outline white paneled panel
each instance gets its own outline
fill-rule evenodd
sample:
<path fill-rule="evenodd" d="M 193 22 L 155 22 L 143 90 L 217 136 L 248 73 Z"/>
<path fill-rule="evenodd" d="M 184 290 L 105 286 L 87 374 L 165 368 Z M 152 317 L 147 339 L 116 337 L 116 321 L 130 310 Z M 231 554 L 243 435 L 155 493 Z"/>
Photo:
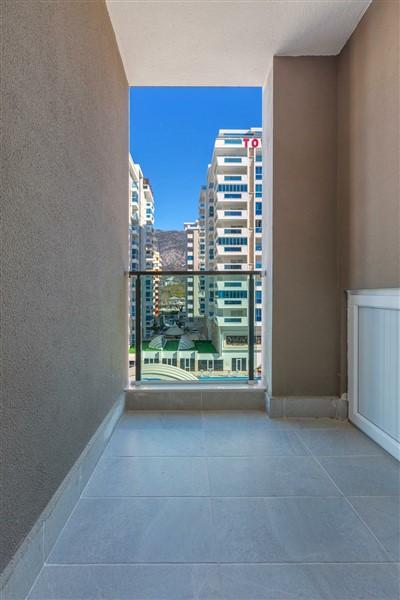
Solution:
<path fill-rule="evenodd" d="M 358 410 L 361 415 L 398 441 L 400 441 L 399 428 L 399 362 L 400 312 L 392 309 L 360 307 L 358 313 L 359 320 L 358 325 Z"/>
<path fill-rule="evenodd" d="M 349 404 L 349 419 L 389 452 L 400 460 L 400 290 L 364 290 L 366 291 L 349 292 L 348 313 Z"/>

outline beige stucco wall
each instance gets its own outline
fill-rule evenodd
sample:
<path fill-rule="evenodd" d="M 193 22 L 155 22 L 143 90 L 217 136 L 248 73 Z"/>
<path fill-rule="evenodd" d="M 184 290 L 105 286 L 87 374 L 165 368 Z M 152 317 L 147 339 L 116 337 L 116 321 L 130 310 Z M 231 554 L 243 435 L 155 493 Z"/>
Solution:
<path fill-rule="evenodd" d="M 393 287 L 400 287 L 400 188 L 399 183 L 400 161 L 400 95 L 400 3 L 396 0 L 375 0 L 370 7 L 338 58 L 338 174 L 339 246 L 341 317 L 341 390 L 346 391 L 346 330 L 345 289 Z"/>
<path fill-rule="evenodd" d="M 128 256 L 128 129 L 127 84 L 104 2 L 64 1 L 18 2 L 11 0 L 2 3 L 3 67 L 2 91 L 3 123 L 2 163 L 4 194 L 2 201 L 2 361 L 1 414 L 1 476 L 2 480 L 0 534 L 0 571 L 7 563 L 123 388 L 125 380 L 126 306 L 123 274 Z"/>
<path fill-rule="evenodd" d="M 337 247 L 336 228 L 336 59 L 332 57 L 276 57 L 273 66 L 273 108 L 272 227 L 272 290 L 273 296 L 272 309 L 271 392 L 273 396 L 293 396 L 300 395 L 319 396 L 334 395 L 338 388 Z"/>

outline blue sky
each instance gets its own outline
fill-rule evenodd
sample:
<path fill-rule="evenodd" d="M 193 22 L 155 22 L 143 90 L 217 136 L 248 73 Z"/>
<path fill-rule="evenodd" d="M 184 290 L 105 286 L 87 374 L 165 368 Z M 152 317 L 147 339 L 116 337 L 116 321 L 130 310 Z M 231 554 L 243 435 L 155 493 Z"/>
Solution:
<path fill-rule="evenodd" d="M 197 219 L 197 206 L 200 187 L 205 181 L 207 166 L 211 159 L 214 139 L 219 129 L 261 127 L 261 88 L 209 88 L 205 87 L 183 88 L 145 88 L 130 88 L 130 151 L 134 161 L 140 163 L 145 177 L 150 179 L 155 198 L 155 226 L 160 229 L 183 229 L 183 222 Z"/>

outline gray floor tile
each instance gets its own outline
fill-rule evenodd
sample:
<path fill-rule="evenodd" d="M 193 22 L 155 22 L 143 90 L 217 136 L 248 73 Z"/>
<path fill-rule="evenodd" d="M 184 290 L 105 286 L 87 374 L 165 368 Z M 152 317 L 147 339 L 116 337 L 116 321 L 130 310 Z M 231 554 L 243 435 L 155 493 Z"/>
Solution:
<path fill-rule="evenodd" d="M 376 540 L 355 514 L 344 498 L 271 498 L 237 499 L 212 499 L 213 515 L 217 539 L 216 552 L 217 560 L 221 562 L 383 562 L 389 558 Z"/>
<path fill-rule="evenodd" d="M 238 430 L 250 432 L 255 428 L 263 429 L 268 428 L 277 428 L 273 422 L 268 417 L 264 411 L 207 411 L 203 412 L 203 425 L 205 431 L 225 431 Z"/>
<path fill-rule="evenodd" d="M 337 489 L 312 457 L 225 457 L 223 458 L 207 458 L 211 490 L 213 496 L 335 496 L 340 495 Z"/>
<path fill-rule="evenodd" d="M 400 561 L 400 499 L 397 495 L 390 497 L 350 497 L 349 500 L 363 519 L 381 542 L 388 552 L 392 560 Z"/>
<path fill-rule="evenodd" d="M 394 565 L 382 564 L 357 564 L 293 565 L 221 565 L 220 571 L 221 575 L 222 589 L 221 597 L 227 600 L 398 600 L 399 592 L 398 567 Z"/>
<path fill-rule="evenodd" d="M 45 566 L 29 597 L 30 600 L 181 600 L 202 599 L 207 600 L 220 599 L 220 591 L 218 567 L 214 565 L 127 565 L 86 565 L 64 566 Z"/>
<path fill-rule="evenodd" d="M 202 406 L 205 411 L 212 410 L 259 410 L 264 409 L 265 403 L 265 391 L 257 389 L 247 390 L 223 389 L 214 389 L 210 388 L 202 391 Z"/>
<path fill-rule="evenodd" d="M 202 415 L 201 411 L 176 411 L 172 410 L 163 412 L 151 411 L 131 411 L 124 414 L 118 425 L 118 429 L 177 429 L 184 428 L 189 430 L 202 428 Z"/>
<path fill-rule="evenodd" d="M 381 448 L 365 435 L 356 429 L 351 428 L 350 430 L 345 429 L 327 430 L 306 430 L 298 431 L 297 434 L 313 454 L 320 456 L 335 456 L 358 455 L 381 455 L 386 453 Z"/>
<path fill-rule="evenodd" d="M 205 431 L 206 449 L 208 456 L 293 456 L 308 455 L 309 451 L 305 447 L 294 432 L 263 430 L 258 428 L 250 430 L 237 430 L 233 429 L 229 431 Z"/>
<path fill-rule="evenodd" d="M 205 447 L 203 430 L 188 430 L 185 428 L 168 430 L 151 428 L 138 430 L 126 429 L 119 429 L 115 431 L 104 453 L 107 456 L 201 456 L 205 455 Z"/>
<path fill-rule="evenodd" d="M 198 498 L 128 498 L 110 499 L 96 498 L 94 499 L 82 499 L 63 531 L 48 559 L 49 564 L 117 563 L 166 562 L 214 562 L 214 536 L 210 500 Z"/>
<path fill-rule="evenodd" d="M 394 458 L 388 455 L 375 456 L 327 457 L 319 459 L 321 463 L 326 470 L 345 495 L 380 496 L 385 495 L 395 495 L 400 494 L 400 465 Z"/>
<path fill-rule="evenodd" d="M 208 481 L 207 464 L 205 458 L 180 457 L 167 458 L 135 457 L 105 457 L 98 464 L 93 475 L 84 492 L 84 497 L 141 496 L 208 496 L 210 491 Z"/>

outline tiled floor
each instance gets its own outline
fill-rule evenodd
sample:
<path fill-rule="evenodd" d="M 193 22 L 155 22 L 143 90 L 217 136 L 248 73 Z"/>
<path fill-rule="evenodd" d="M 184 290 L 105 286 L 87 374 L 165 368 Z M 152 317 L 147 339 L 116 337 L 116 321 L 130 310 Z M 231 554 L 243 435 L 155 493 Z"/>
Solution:
<path fill-rule="evenodd" d="M 225 599 L 238 600 L 399 600 L 399 520 L 399 467 L 396 461 L 365 436 L 348 424 L 327 420 L 269 420 L 263 412 L 171 412 L 165 413 L 128 412 L 120 421 L 79 502 L 54 547 L 29 597 L 44 600 L 90 599 L 135 600 Z"/>

